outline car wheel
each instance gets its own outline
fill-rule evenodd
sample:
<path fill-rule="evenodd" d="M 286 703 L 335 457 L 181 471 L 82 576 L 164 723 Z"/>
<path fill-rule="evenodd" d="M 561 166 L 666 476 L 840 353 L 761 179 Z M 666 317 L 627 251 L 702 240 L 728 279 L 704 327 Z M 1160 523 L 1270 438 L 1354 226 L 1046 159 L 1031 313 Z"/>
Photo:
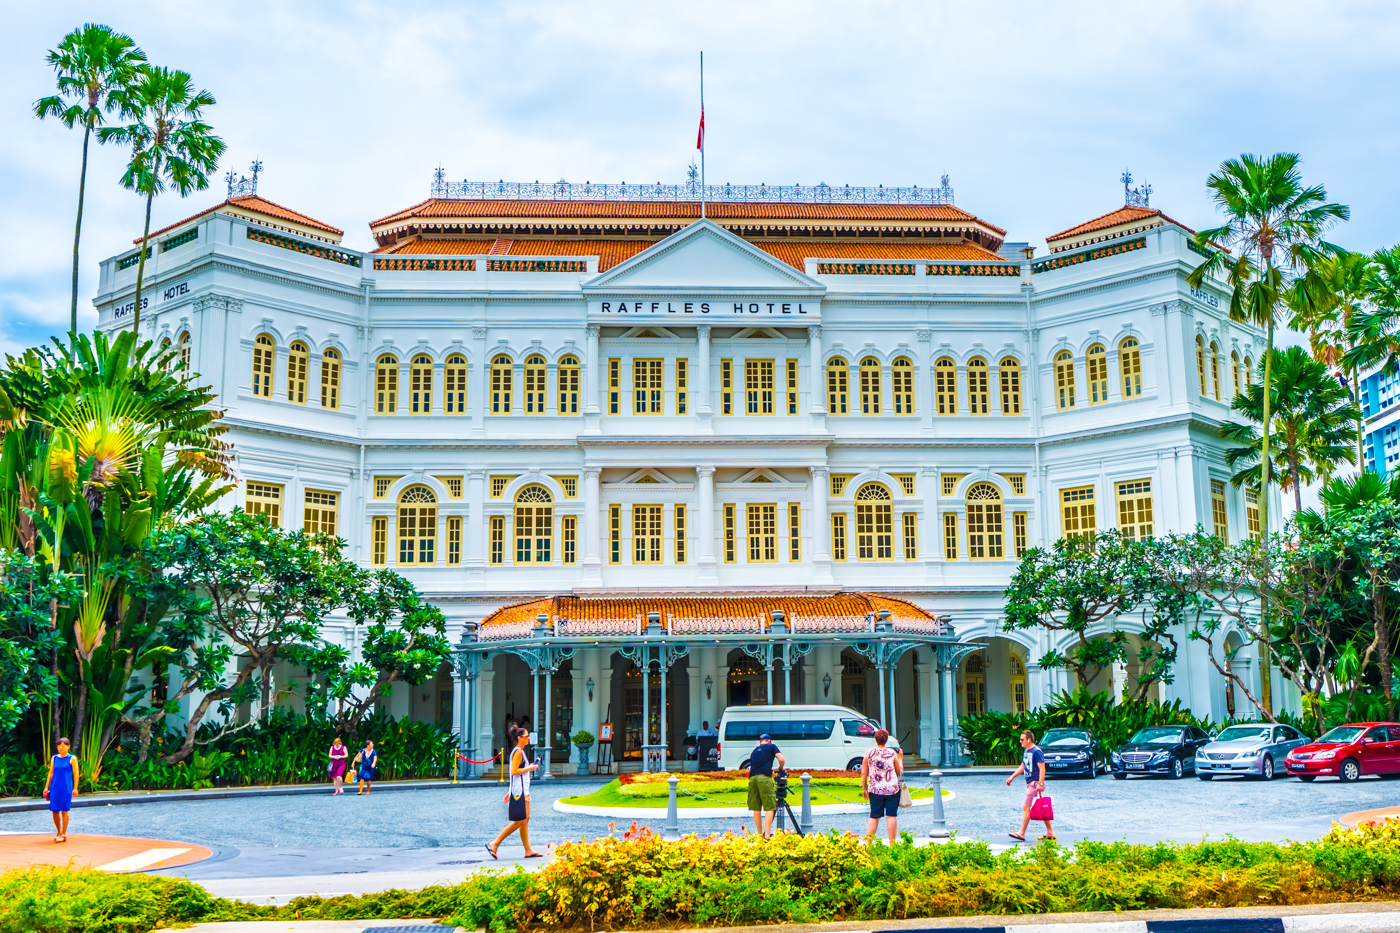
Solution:
<path fill-rule="evenodd" d="M 1174 759 L 1171 765 L 1170 776 L 1173 779 L 1181 779 L 1184 773 L 1184 767 L 1181 759 Z"/>
<path fill-rule="evenodd" d="M 1201 781 L 1210 781 L 1213 779 L 1213 775 L 1198 772 L 1196 776 Z"/>
<path fill-rule="evenodd" d="M 1096 763 L 1091 760 L 1087 778 L 1091 780 L 1095 779 L 1098 775 L 1098 769 Z"/>
<path fill-rule="evenodd" d="M 1344 761 L 1339 769 L 1339 779 L 1343 782 L 1354 782 L 1358 780 L 1360 776 L 1360 769 L 1359 762 L 1355 759 L 1348 759 Z"/>
<path fill-rule="evenodd" d="M 751 762 L 747 758 L 740 763 L 739 768 L 741 770 L 748 770 Z M 850 770 L 849 766 L 846 770 Z"/>
<path fill-rule="evenodd" d="M 1270 781 L 1274 778 L 1275 772 L 1275 767 L 1271 756 L 1266 755 L 1261 766 L 1261 770 L 1260 779 L 1266 782 Z"/>
<path fill-rule="evenodd" d="M 1298 778 L 1301 782 L 1307 783 L 1311 783 L 1316 780 L 1316 775 L 1299 775 Z"/>
<path fill-rule="evenodd" d="M 1127 778 L 1127 774 L 1123 773 L 1119 773 L 1115 772 L 1113 775 L 1114 779 L 1119 780 L 1124 780 Z"/>
<path fill-rule="evenodd" d="M 858 771 L 861 769 L 862 759 L 858 758 L 854 758 L 847 762 L 845 770 L 850 771 Z"/>

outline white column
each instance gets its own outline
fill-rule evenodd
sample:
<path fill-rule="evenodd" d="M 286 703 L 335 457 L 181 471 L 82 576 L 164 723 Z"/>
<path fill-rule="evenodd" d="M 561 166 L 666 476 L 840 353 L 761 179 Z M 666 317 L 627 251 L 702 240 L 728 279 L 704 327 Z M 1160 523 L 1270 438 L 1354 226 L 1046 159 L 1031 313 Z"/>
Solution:
<path fill-rule="evenodd" d="M 703 324 L 697 326 L 698 357 L 696 361 L 694 373 L 696 379 L 694 411 L 697 415 L 708 416 L 712 414 L 711 376 L 711 325 Z"/>
<path fill-rule="evenodd" d="M 470 382 L 468 389 L 468 407 L 471 432 L 484 432 L 484 420 L 489 392 L 490 361 L 487 354 L 487 328 L 483 326 L 472 326 L 473 350 L 472 369 L 469 376 Z"/>
<path fill-rule="evenodd" d="M 468 510 L 464 562 L 464 566 L 469 579 L 483 579 L 486 565 L 485 552 L 487 531 L 484 513 L 486 472 L 482 469 L 468 469 L 466 473 Z"/>
<path fill-rule="evenodd" d="M 581 728 L 585 728 L 580 721 L 579 713 L 584 710 L 584 704 L 586 700 L 586 693 L 585 684 L 587 679 L 587 669 L 581 658 L 576 655 L 571 670 L 571 677 L 573 696 L 574 721 L 571 726 L 570 736 Z M 567 756 L 560 756 L 561 760 L 566 760 L 572 765 L 578 765 L 578 748 L 569 740 Z M 564 773 L 571 774 L 576 773 L 576 767 L 571 767 Z"/>
<path fill-rule="evenodd" d="M 915 676 L 918 684 L 918 719 L 917 728 L 918 744 L 917 753 L 926 760 L 931 762 L 935 760 L 934 749 L 937 744 L 937 705 L 936 701 L 938 672 L 936 663 L 929 663 L 924 659 L 933 660 L 932 648 L 925 651 L 922 647 L 919 651 L 919 662 L 914 665 Z"/>
<path fill-rule="evenodd" d="M 809 325 L 807 329 L 809 340 L 810 400 L 809 413 L 813 415 L 827 415 L 826 402 L 825 380 L 820 325 Z"/>
<path fill-rule="evenodd" d="M 584 538 L 583 577 L 586 582 L 601 582 L 600 537 L 600 467 L 585 467 L 583 471 L 584 477 L 584 511 L 583 532 Z"/>
<path fill-rule="evenodd" d="M 813 580 L 817 583 L 829 583 L 833 581 L 832 575 L 830 547 L 830 526 L 827 508 L 827 495 L 830 481 L 829 470 L 826 466 L 815 466 L 810 468 L 812 505 L 811 510 L 811 529 L 813 545 L 812 549 L 814 569 Z"/>
<path fill-rule="evenodd" d="M 717 572 L 715 528 L 714 478 L 714 466 L 704 465 L 696 468 L 698 487 L 698 559 L 699 579 L 701 583 L 717 583 Z"/>
<path fill-rule="evenodd" d="M 698 734 L 701 717 L 701 705 L 703 698 L 702 682 L 704 675 L 701 663 L 701 656 L 705 649 L 699 649 L 692 652 L 687 660 L 688 715 L 687 728 L 687 734 Z"/>
<path fill-rule="evenodd" d="M 479 752 L 478 760 L 486 759 L 499 750 L 495 734 L 493 704 L 495 670 L 487 669 L 481 672 L 476 681 L 478 694 L 477 710 L 476 715 L 478 734 L 476 745 Z M 493 767 L 499 775 L 500 763 L 495 761 L 490 765 L 478 766 L 487 774 Z"/>
<path fill-rule="evenodd" d="M 926 433 L 933 433 L 934 404 L 933 387 L 931 379 L 932 366 L 931 329 L 921 328 L 915 331 L 920 346 L 919 355 L 920 374 L 915 381 L 915 404 L 921 418 L 921 430 Z"/>
<path fill-rule="evenodd" d="M 606 365 L 600 357 L 600 326 L 591 323 L 586 329 L 587 348 L 585 364 L 587 368 L 585 388 L 586 397 L 584 414 L 599 414 L 602 409 L 603 376 Z"/>

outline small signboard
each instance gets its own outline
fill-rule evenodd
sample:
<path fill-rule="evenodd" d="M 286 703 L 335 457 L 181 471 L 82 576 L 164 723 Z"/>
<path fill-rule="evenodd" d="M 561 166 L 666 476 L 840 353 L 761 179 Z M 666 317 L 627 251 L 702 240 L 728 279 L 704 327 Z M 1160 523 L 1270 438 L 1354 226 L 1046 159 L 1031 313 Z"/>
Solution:
<path fill-rule="evenodd" d="M 599 725 L 599 740 L 602 742 L 611 742 L 613 739 L 613 727 L 611 722 L 606 722 Z"/>

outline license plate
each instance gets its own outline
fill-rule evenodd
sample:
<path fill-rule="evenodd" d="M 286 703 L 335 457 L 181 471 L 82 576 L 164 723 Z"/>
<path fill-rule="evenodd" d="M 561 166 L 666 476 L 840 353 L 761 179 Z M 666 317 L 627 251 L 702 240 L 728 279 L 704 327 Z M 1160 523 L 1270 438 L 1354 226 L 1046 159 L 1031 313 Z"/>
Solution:
<path fill-rule="evenodd" d="M 1129 770 L 1145 770 L 1145 764 L 1135 763 L 1131 763 L 1126 766 Z"/>
<path fill-rule="evenodd" d="M 1050 766 L 1052 768 L 1064 768 L 1069 766 L 1064 763 L 1051 763 Z"/>

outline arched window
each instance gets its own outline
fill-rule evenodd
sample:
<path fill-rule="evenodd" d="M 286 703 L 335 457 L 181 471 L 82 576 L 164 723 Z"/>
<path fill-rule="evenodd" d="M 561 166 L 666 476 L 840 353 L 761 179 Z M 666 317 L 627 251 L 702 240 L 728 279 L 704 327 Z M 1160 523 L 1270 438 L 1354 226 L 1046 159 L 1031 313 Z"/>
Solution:
<path fill-rule="evenodd" d="M 1196 358 L 1198 373 L 1198 382 L 1200 394 L 1203 398 L 1208 396 L 1206 369 L 1206 353 L 1205 344 L 1203 338 L 1198 335 L 1195 340 L 1196 346 Z"/>
<path fill-rule="evenodd" d="M 546 396 L 547 392 L 546 375 L 546 362 L 543 356 L 537 354 L 527 357 L 524 367 L 524 410 L 526 414 L 544 414 L 546 410 Z"/>
<path fill-rule="evenodd" d="M 161 359 L 159 366 L 163 371 L 168 370 L 172 359 L 167 354 L 171 347 L 171 339 L 167 336 L 162 339 L 159 346 L 159 352 Z"/>
<path fill-rule="evenodd" d="M 1106 349 L 1102 344 L 1093 344 L 1086 353 L 1086 375 L 1088 383 L 1087 389 L 1091 406 L 1108 401 L 1108 369 Z"/>
<path fill-rule="evenodd" d="M 420 415 L 427 415 L 431 413 L 433 392 L 433 361 L 427 354 L 418 354 L 413 357 L 410 364 L 410 413 Z"/>
<path fill-rule="evenodd" d="M 1249 356 L 1245 356 L 1243 363 L 1243 387 L 1242 391 L 1247 391 L 1253 383 L 1254 371 L 1254 364 Z"/>
<path fill-rule="evenodd" d="M 508 356 L 501 355 L 492 360 L 491 367 L 491 413 L 498 415 L 509 415 L 511 411 L 511 401 L 513 378 L 513 364 Z"/>
<path fill-rule="evenodd" d="M 1241 376 L 1241 367 L 1239 355 L 1237 351 L 1231 351 L 1231 384 L 1233 387 L 1233 395 L 1238 395 L 1242 393 Z"/>
<path fill-rule="evenodd" d="M 860 385 L 861 411 L 862 415 L 881 415 L 881 371 L 879 361 L 873 357 L 867 357 L 861 360 L 859 371 Z"/>
<path fill-rule="evenodd" d="M 1009 657 L 1011 696 L 1012 713 L 1023 714 L 1027 711 L 1027 683 L 1025 666 L 1020 657 L 1013 653 Z"/>
<path fill-rule="evenodd" d="M 256 336 L 253 354 L 252 381 L 253 396 L 269 398 L 271 394 L 275 345 L 271 335 L 263 333 Z"/>
<path fill-rule="evenodd" d="M 990 483 L 978 483 L 971 487 L 967 494 L 967 531 L 969 558 L 976 560 L 1001 559 L 1004 555 L 1004 535 L 1002 501 L 999 490 Z"/>
<path fill-rule="evenodd" d="M 1217 400 L 1221 400 L 1220 379 L 1220 349 L 1217 342 L 1212 341 L 1210 347 L 1211 384 L 1213 389 L 1213 395 Z"/>
<path fill-rule="evenodd" d="M 832 415 L 846 415 L 848 411 L 848 384 L 849 372 L 846 360 L 840 357 L 833 357 L 827 364 L 828 413 Z"/>
<path fill-rule="evenodd" d="M 903 357 L 894 360 L 891 366 L 893 403 L 894 413 L 898 415 L 911 415 L 915 413 L 914 402 L 914 390 L 913 369 L 911 361 Z"/>
<path fill-rule="evenodd" d="M 287 372 L 287 397 L 289 402 L 300 404 L 305 404 L 309 354 L 307 345 L 298 339 L 289 345 Z"/>
<path fill-rule="evenodd" d="M 177 344 L 180 360 L 187 371 L 191 364 L 192 354 L 191 337 L 189 332 L 185 331 L 180 334 L 177 340 Z"/>
<path fill-rule="evenodd" d="M 452 415 L 464 415 L 467 398 L 467 362 L 462 354 L 451 354 L 445 362 L 444 373 L 444 413 Z"/>
<path fill-rule="evenodd" d="M 1004 415 L 1021 415 L 1021 377 L 1019 360 L 1009 356 L 1002 359 L 999 364 L 999 373 L 1002 411 Z"/>
<path fill-rule="evenodd" d="M 339 408 L 339 392 L 341 372 L 341 356 L 335 348 L 327 348 L 322 355 L 320 376 L 321 396 L 321 408 L 335 410 Z"/>
<path fill-rule="evenodd" d="M 547 564 L 551 562 L 552 525 L 552 496 L 545 487 L 536 484 L 523 487 L 515 498 L 514 524 L 515 530 L 515 564 L 542 563 Z"/>
<path fill-rule="evenodd" d="M 967 362 L 967 376 L 970 414 L 975 415 L 987 415 L 989 411 L 989 368 L 986 360 L 979 357 L 974 357 Z"/>
<path fill-rule="evenodd" d="M 1057 395 L 1057 406 L 1059 410 L 1066 410 L 1075 407 L 1075 378 L 1073 356 L 1069 350 L 1061 350 L 1056 354 L 1054 363 Z"/>
<path fill-rule="evenodd" d="M 414 485 L 406 489 L 399 498 L 398 515 L 398 564 L 434 564 L 437 523 L 436 495 L 425 485 Z"/>
<path fill-rule="evenodd" d="M 1137 397 L 1142 394 L 1141 361 L 1138 339 L 1131 337 L 1126 337 L 1119 345 L 1119 361 L 1122 378 L 1123 395 L 1125 399 Z"/>
<path fill-rule="evenodd" d="M 982 652 L 970 654 L 964 663 L 963 674 L 966 708 L 965 713 L 970 716 L 986 712 L 985 663 Z"/>
<path fill-rule="evenodd" d="M 384 354 L 376 361 L 376 395 L 375 410 L 377 414 L 390 415 L 396 414 L 397 408 L 398 368 L 399 364 L 397 358 L 391 354 Z"/>
<path fill-rule="evenodd" d="M 938 415 L 956 416 L 957 412 L 957 391 L 956 366 L 952 359 L 947 357 L 942 357 L 936 361 L 934 368 L 935 376 L 935 389 L 936 411 Z"/>
<path fill-rule="evenodd" d="M 890 491 L 880 483 L 867 483 L 858 490 L 855 496 L 856 506 L 857 554 L 859 560 L 893 560 L 892 522 L 892 499 Z"/>
<path fill-rule="evenodd" d="M 578 359 L 570 354 L 560 359 L 558 367 L 558 414 L 563 415 L 579 415 L 580 367 Z"/>

